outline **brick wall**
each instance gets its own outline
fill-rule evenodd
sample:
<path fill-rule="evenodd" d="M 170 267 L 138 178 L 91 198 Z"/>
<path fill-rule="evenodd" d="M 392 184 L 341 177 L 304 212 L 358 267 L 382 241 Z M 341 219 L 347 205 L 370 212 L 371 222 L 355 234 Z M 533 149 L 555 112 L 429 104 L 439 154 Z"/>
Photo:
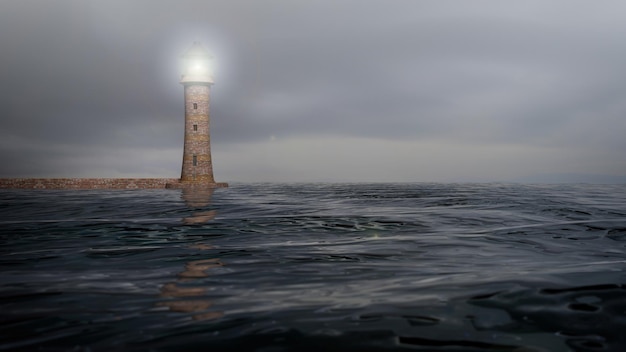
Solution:
<path fill-rule="evenodd" d="M 175 184 L 180 182 L 179 179 L 165 178 L 0 178 L 0 188 L 10 189 L 161 189 L 166 187 L 166 184 L 171 183 Z"/>
<path fill-rule="evenodd" d="M 201 83 L 185 83 L 184 88 L 185 110 L 185 136 L 183 161 L 181 175 L 182 180 L 188 182 L 214 182 L 210 146 L 210 120 L 209 113 L 210 85 Z"/>

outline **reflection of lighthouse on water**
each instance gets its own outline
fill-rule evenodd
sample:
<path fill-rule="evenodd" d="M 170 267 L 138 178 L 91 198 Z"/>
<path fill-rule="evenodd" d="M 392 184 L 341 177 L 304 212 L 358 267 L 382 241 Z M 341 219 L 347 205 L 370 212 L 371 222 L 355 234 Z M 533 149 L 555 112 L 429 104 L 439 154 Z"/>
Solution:
<path fill-rule="evenodd" d="M 208 287 L 198 286 L 201 279 L 209 276 L 208 271 L 225 265 L 218 258 L 209 258 L 190 261 L 185 264 L 183 271 L 177 274 L 177 280 L 163 285 L 160 291 L 160 297 L 167 299 L 156 304 L 162 307 L 168 307 L 170 311 L 184 313 L 194 313 L 191 318 L 198 320 L 216 319 L 224 316 L 222 311 L 211 311 L 212 302 L 206 298 Z M 182 189 L 182 197 L 189 208 L 206 208 L 210 203 L 214 188 L 200 187 L 187 187 Z M 215 218 L 216 210 L 204 210 L 196 212 L 182 220 L 184 224 L 200 224 L 205 223 Z M 189 246 L 188 250 L 201 251 L 214 249 L 211 245 L 203 243 L 196 243 Z"/>

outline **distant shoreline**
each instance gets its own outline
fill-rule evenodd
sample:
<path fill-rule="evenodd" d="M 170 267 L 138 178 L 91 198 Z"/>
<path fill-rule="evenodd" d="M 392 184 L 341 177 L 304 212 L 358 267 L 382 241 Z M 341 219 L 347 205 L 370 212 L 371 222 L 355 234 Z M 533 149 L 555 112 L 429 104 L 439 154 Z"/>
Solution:
<path fill-rule="evenodd" d="M 228 187 L 228 183 L 182 183 L 178 178 L 0 178 L 0 189 L 70 189 L 79 190 L 102 189 L 162 189 L 169 188 L 202 187 L 215 188 Z"/>

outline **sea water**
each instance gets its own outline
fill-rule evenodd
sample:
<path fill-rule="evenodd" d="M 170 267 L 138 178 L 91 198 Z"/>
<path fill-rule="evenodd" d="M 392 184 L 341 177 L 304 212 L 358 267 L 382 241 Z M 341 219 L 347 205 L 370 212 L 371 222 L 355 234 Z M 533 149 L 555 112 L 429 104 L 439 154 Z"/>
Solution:
<path fill-rule="evenodd" d="M 0 350 L 29 351 L 425 351 L 625 351 L 626 343 L 626 187 L 605 185 L 418 184 L 235 184 L 226 189 L 97 191 L 0 190 Z"/>

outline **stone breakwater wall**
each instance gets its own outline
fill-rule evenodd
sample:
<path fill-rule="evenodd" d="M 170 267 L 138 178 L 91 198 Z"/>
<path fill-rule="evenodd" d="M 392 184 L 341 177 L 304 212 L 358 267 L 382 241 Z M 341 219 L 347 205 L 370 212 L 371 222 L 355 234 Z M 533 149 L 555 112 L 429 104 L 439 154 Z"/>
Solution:
<path fill-rule="evenodd" d="M 178 184 L 181 180 L 172 178 L 0 178 L 0 189 L 165 189 L 167 184 Z"/>

